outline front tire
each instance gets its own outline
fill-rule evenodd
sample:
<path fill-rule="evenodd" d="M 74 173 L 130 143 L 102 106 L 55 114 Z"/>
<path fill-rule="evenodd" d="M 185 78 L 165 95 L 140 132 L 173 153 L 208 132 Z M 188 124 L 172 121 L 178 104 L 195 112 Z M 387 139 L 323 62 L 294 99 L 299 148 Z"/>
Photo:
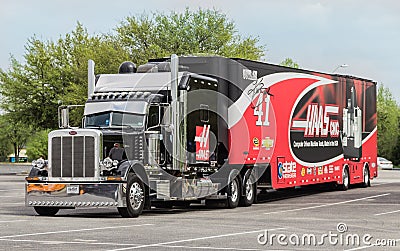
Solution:
<path fill-rule="evenodd" d="M 227 207 L 230 208 L 235 208 L 239 205 L 240 195 L 240 183 L 238 178 L 236 177 L 228 184 L 227 189 L 228 196 L 227 201 Z"/>
<path fill-rule="evenodd" d="M 59 209 L 60 208 L 54 207 L 47 207 L 35 206 L 34 209 L 36 212 L 37 213 L 41 216 L 53 216 L 58 213 Z"/>
<path fill-rule="evenodd" d="M 144 207 L 145 201 L 145 187 L 143 183 L 140 179 L 139 177 L 132 173 L 131 172 L 128 176 L 128 180 L 126 194 L 126 201 L 127 207 L 119 207 L 118 210 L 121 216 L 127 218 L 135 218 L 139 216 L 142 212 Z"/>

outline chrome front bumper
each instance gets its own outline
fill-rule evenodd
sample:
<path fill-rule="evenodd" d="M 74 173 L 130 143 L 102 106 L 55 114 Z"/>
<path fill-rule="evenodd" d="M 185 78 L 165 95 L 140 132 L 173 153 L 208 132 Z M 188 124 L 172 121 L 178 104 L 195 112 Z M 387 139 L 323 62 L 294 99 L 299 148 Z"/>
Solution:
<path fill-rule="evenodd" d="M 126 198 L 123 194 L 126 189 L 126 183 L 89 183 L 85 184 L 79 183 L 38 183 L 27 183 L 25 186 L 25 206 L 34 206 L 55 207 L 64 208 L 87 207 L 122 207 L 126 206 Z"/>

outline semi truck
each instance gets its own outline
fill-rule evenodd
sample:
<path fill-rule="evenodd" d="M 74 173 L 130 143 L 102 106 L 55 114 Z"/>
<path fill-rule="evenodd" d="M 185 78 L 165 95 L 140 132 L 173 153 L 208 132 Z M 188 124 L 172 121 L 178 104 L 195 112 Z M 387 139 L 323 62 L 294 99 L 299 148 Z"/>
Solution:
<path fill-rule="evenodd" d="M 88 94 L 81 127 L 70 126 L 69 111 L 75 106 L 60 106 L 59 111 L 60 129 L 50 132 L 48 136 L 48 160 L 33 161 L 33 167 L 26 180 L 26 206 L 33 207 L 39 215 L 53 216 L 61 209 L 71 209 L 85 207 L 116 207 L 122 217 L 138 217 L 143 211 L 156 207 L 187 206 L 191 203 L 223 202 L 226 207 L 250 206 L 257 201 L 257 194 L 268 189 L 278 189 L 292 188 L 315 184 L 331 183 L 346 191 L 352 183 L 365 187 L 370 186 L 370 180 L 377 176 L 377 137 L 376 82 L 362 78 L 297 69 L 250 60 L 212 56 L 179 56 L 173 55 L 169 58 L 153 59 L 138 67 L 132 62 L 122 62 L 118 74 L 95 74 L 93 61 L 88 61 Z M 110 157 L 110 152 L 114 145 L 119 145 L 119 158 Z"/>

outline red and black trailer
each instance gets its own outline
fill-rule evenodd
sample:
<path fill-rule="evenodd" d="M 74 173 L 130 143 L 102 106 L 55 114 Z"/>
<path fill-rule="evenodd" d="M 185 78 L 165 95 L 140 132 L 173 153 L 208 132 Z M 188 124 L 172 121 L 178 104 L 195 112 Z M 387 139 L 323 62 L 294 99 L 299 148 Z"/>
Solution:
<path fill-rule="evenodd" d="M 121 65 L 119 74 L 102 74 L 94 77 L 94 65 L 89 71 L 89 89 L 82 129 L 72 128 L 66 122 L 68 107 L 61 109 L 62 129 L 51 132 L 49 136 L 49 160 L 43 168 L 34 167 L 28 178 L 26 204 L 34 207 L 39 214 L 54 214 L 61 208 L 73 208 L 81 206 L 112 206 L 118 208 L 122 216 L 136 217 L 146 208 L 213 200 L 225 200 L 228 207 L 234 208 L 239 205 L 249 206 L 253 203 L 260 189 L 278 189 L 333 182 L 345 191 L 352 184 L 370 185 L 370 180 L 377 176 L 377 146 L 376 83 L 369 80 L 348 76 L 322 73 L 247 60 L 220 57 L 174 56 L 170 58 L 152 60 L 137 68 L 131 62 Z M 116 142 L 124 148 L 126 158 L 122 160 L 111 160 L 105 157 Z"/>

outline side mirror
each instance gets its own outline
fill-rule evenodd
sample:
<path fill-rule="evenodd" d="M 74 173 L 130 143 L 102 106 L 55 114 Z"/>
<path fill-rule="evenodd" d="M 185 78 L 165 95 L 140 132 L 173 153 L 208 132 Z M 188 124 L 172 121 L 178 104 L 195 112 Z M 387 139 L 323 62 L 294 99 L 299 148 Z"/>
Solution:
<path fill-rule="evenodd" d="M 59 128 L 69 128 L 69 107 L 67 106 L 60 106 L 58 109 L 59 124 Z"/>
<path fill-rule="evenodd" d="M 59 128 L 64 128 L 62 129 L 71 128 L 78 128 L 73 125 L 71 127 L 70 122 L 70 110 L 73 109 L 80 107 L 84 107 L 84 105 L 63 105 L 58 108 L 58 120 Z M 77 126 L 79 126 L 78 124 Z"/>
<path fill-rule="evenodd" d="M 170 125 L 171 123 L 171 118 L 170 113 L 171 115 L 171 110 L 170 106 L 165 106 L 160 108 L 163 109 L 162 115 L 163 115 L 161 119 L 162 119 L 161 124 L 164 125 Z"/>

